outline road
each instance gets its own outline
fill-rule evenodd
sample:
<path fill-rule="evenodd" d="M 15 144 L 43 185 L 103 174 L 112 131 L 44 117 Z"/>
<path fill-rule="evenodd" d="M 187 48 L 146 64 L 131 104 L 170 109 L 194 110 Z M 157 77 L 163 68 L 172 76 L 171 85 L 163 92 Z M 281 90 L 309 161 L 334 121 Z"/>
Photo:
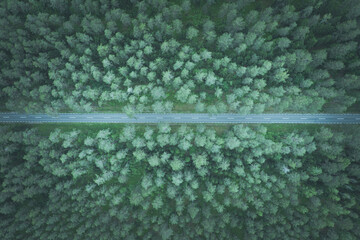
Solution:
<path fill-rule="evenodd" d="M 55 115 L 37 114 L 5 113 L 0 113 L 0 123 L 27 123 L 31 124 L 40 123 L 158 123 L 162 122 L 171 123 L 217 123 L 221 124 L 232 123 L 285 123 L 308 124 L 360 124 L 360 114 L 286 114 L 250 114 L 246 115 L 236 114 L 215 114 L 217 115 L 201 114 L 171 113 L 167 114 L 157 114 L 151 113 L 135 114 L 133 118 L 128 117 L 126 114 L 118 113 L 63 113 Z"/>

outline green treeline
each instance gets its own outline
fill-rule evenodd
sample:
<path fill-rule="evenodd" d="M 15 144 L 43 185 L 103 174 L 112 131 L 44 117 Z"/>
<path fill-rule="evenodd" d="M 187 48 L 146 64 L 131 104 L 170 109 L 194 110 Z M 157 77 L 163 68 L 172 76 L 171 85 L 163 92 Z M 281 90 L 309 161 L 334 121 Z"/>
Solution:
<path fill-rule="evenodd" d="M 22 131 L 12 130 L 8 127 L 0 127 L 0 235 L 2 239 L 213 239 L 359 239 L 359 178 L 360 174 L 359 155 L 360 133 L 358 127 L 345 132 L 318 126 L 311 135 L 307 130 L 287 131 L 277 135 L 269 134 L 264 126 L 247 127 L 243 125 L 236 125 L 218 135 L 213 128 L 202 126 L 170 126 L 165 124 L 157 126 L 136 127 L 132 124 L 121 129 L 105 129 L 98 131 L 75 129 L 71 131 L 56 129 L 45 135 L 33 128 Z"/>
<path fill-rule="evenodd" d="M 360 5 L 358 0 L 338 1 L 334 0 L 280 1 L 271 0 L 207 1 L 126 0 L 122 1 L 108 0 L 31 0 L 6 0 L 0 2 L 0 97 L 10 111 L 43 112 L 75 111 L 79 112 L 105 109 L 124 111 L 129 114 L 136 112 L 163 112 L 178 111 L 255 113 L 292 111 L 297 112 L 343 112 L 357 100 L 360 85 L 359 30 Z"/>
<path fill-rule="evenodd" d="M 360 185 L 360 128 L 355 126 L 339 127 L 298 127 L 294 130 L 280 125 L 236 125 L 217 131 L 220 127 L 197 125 L 98 125 L 92 128 L 85 124 L 55 128 L 49 125 L 37 127 L 0 125 L 0 240 L 41 240 L 74 239 L 98 240 L 137 239 L 212 240 L 273 240 L 301 239 L 318 240 L 360 240 Z M 261 113 L 302 112 L 308 113 L 356 111 L 360 95 L 360 0 L 352 0 L 134 0 L 1 0 L 0 5 L 0 110 L 38 113 L 111 111 L 132 114 L 138 112 L 209 112 Z"/>

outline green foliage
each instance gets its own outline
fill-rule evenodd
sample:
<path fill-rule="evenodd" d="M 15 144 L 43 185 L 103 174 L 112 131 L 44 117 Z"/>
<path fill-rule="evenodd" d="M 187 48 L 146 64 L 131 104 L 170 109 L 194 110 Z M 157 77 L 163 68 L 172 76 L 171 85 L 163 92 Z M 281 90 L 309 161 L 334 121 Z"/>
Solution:
<path fill-rule="evenodd" d="M 222 133 L 217 135 L 213 129 L 198 126 L 195 130 L 185 125 L 173 130 L 165 123 L 157 128 L 151 127 L 141 128 L 130 125 L 121 129 L 79 130 L 65 131 L 58 128 L 47 134 L 40 134 L 34 129 L 12 131 L 4 126 L 0 128 L 1 199 L 0 208 L 1 222 L 0 231 L 3 239 L 31 239 L 41 235 L 44 240 L 56 235 L 56 239 L 83 238 L 100 238 L 105 235 L 110 239 L 125 238 L 132 236 L 167 239 L 174 238 L 215 236 L 219 239 L 236 239 L 242 237 L 256 239 L 265 236 L 269 239 L 290 238 L 302 238 L 319 239 L 321 234 L 330 238 L 335 232 L 338 236 L 353 239 L 359 238 L 356 202 L 360 200 L 357 193 L 359 144 L 359 129 L 347 129 L 342 132 L 323 127 L 313 129 L 314 137 L 304 130 L 295 131 L 267 129 L 263 126 L 252 128 L 241 125 L 236 125 Z M 184 141 L 191 145 L 184 149 Z M 214 226 L 222 226 L 215 233 Z M 95 229 L 91 226 L 101 222 Z M 148 147 L 151 141 L 155 147 Z M 275 130 L 276 138 L 271 135 Z M 165 137 L 166 141 L 157 141 Z M 128 227 L 119 229 L 119 225 Z M 75 224 L 74 219 L 82 224 Z"/>
<path fill-rule="evenodd" d="M 4 107 L 11 111 L 42 112 L 52 113 L 62 111 L 89 112 L 102 109 L 121 110 L 131 116 L 137 112 L 168 112 L 174 110 L 181 111 L 197 107 L 198 111 L 216 112 L 214 106 L 225 111 L 244 113 L 257 113 L 272 111 L 289 111 L 308 112 L 328 111 L 339 112 L 344 111 L 355 102 L 349 99 L 359 87 L 354 81 L 359 75 L 359 63 L 358 42 L 360 33 L 357 20 L 359 4 L 352 0 L 346 0 L 341 7 L 334 0 L 293 2 L 281 4 L 272 0 L 244 1 L 237 3 L 218 1 L 140 1 L 136 4 L 129 0 L 122 3 L 104 3 L 94 0 L 73 4 L 66 4 L 61 1 L 50 1 L 49 5 L 37 0 L 28 3 L 16 0 L 1 6 L 2 25 L 1 52 L 0 97 L 4 102 Z M 314 80 L 312 74 L 328 70 L 328 77 Z M 285 91 L 283 95 L 273 95 L 271 89 L 283 87 Z M 235 92 L 245 86 L 249 89 L 243 94 L 239 95 Z M 234 93 L 236 98 L 230 104 L 224 101 Z M 251 99 L 255 104 L 242 104 L 246 99 Z M 300 88 L 296 94 L 286 89 Z M 259 78 L 265 82 L 259 87 Z M 321 92 L 321 99 L 314 91 Z M 295 104 L 301 98 L 301 104 Z M 201 100 L 203 107 L 197 103 Z M 223 96 L 219 97 L 221 89 Z"/>
<path fill-rule="evenodd" d="M 38 126 L 39 130 L 19 128 L 15 131 L 0 126 L 0 239 L 359 239 L 359 145 L 359 128 L 351 128 L 340 131 L 323 127 L 308 127 L 312 134 L 300 127 L 279 125 L 249 127 L 242 125 L 208 128 L 183 126 L 171 128 L 166 124 L 155 127 L 125 126 L 72 125 Z M 14 0 L 0 2 L 0 98 L 2 106 L 11 111 L 56 113 L 63 111 L 88 112 L 115 109 L 132 116 L 137 112 L 152 112 L 165 113 L 175 111 L 258 113 L 276 111 L 317 112 L 322 111 L 343 112 L 357 100 L 359 87 L 359 1 L 311 0 L 285 2 L 270 0 L 221 1 L 217 0 L 155 1 L 104 1 L 92 0 L 66 1 Z"/>

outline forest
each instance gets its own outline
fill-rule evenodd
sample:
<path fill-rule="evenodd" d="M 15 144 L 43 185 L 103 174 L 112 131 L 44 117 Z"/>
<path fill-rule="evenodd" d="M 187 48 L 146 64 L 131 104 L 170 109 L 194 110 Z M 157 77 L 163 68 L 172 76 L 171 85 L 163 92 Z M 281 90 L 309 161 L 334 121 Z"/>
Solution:
<path fill-rule="evenodd" d="M 291 240 L 295 239 L 328 240 L 360 240 L 360 125 L 282 124 L 86 124 L 62 123 L 42 124 L 0 123 L 0 240 L 118 240 L 173 240 Z M 274 113 L 360 113 L 360 1 L 355 0 L 72 0 L 2 0 L 0 4 L 0 112 L 45 113 L 52 115 L 63 112 L 70 113 L 124 112 L 130 116 L 136 113 L 237 113 L 241 114 Z"/>
<path fill-rule="evenodd" d="M 217 1 L 213 0 L 199 1 L 182 0 L 174 1 L 158 0 L 132 1 L 102 0 L 34 0 L 30 1 L 10 0 L 1 2 L 0 20 L 0 57 L 1 61 L 0 84 L 0 96 L 9 111 L 54 113 L 64 111 L 86 112 L 97 111 L 122 111 L 131 114 L 138 112 L 234 112 L 238 113 L 287 112 L 343 112 L 359 98 L 360 80 L 360 62 L 358 46 L 360 31 L 359 26 L 360 4 L 358 0 L 323 0 L 289 1 L 259 0 Z"/>
<path fill-rule="evenodd" d="M 255 126 L 235 125 L 220 134 L 210 127 L 202 125 L 190 126 L 173 126 L 162 124 L 158 126 L 141 126 L 128 125 L 116 130 L 106 129 L 97 131 L 76 129 L 65 131 L 58 128 L 47 134 L 40 134 L 36 128 L 10 131 L 9 127 L 1 127 L 0 132 L 0 175 L 2 179 L 0 205 L 2 239 L 342 239 L 358 239 L 360 235 L 359 224 L 360 128 L 349 129 L 345 132 L 325 127 L 319 127 L 311 134 L 306 130 L 269 134 L 266 127 L 261 125 Z"/>

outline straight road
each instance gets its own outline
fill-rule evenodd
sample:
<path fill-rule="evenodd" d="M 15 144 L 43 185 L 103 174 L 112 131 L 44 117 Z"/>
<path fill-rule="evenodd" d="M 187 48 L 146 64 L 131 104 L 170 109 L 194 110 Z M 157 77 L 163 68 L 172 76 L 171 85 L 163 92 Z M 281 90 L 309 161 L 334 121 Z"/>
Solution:
<path fill-rule="evenodd" d="M 360 124 L 360 114 L 286 114 L 250 114 L 246 115 L 236 114 L 217 114 L 213 115 L 207 114 L 194 114 L 178 113 L 160 114 L 150 113 L 136 114 L 131 118 L 125 114 L 121 113 L 63 113 L 55 115 L 39 114 L 4 113 L 0 113 L 0 123 L 26 123 L 30 124 L 34 123 L 159 123 L 163 122 L 168 123 L 217 123 L 221 124 L 232 123 L 264 123 L 268 124 L 275 123 L 318 124 Z"/>

